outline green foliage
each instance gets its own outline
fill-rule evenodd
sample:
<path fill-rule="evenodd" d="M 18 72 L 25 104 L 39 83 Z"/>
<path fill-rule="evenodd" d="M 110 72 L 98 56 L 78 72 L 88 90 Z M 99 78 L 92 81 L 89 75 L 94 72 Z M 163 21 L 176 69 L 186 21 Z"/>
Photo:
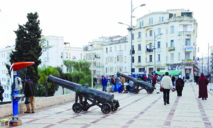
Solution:
<path fill-rule="evenodd" d="M 38 67 L 41 62 L 42 61 L 38 58 L 40 57 L 42 53 L 42 49 L 40 45 L 41 33 L 42 31 L 39 26 L 40 25 L 40 21 L 38 19 L 38 13 L 36 12 L 34 13 L 28 13 L 27 16 L 28 21 L 23 25 L 19 25 L 17 30 L 15 31 L 16 37 L 16 42 L 15 51 L 13 51 L 10 55 L 10 63 L 12 64 L 15 62 L 26 62 L 31 61 L 35 63 L 35 64 L 29 67 L 28 66 L 27 74 L 35 84 L 37 84 L 39 79 L 38 68 Z"/>
<path fill-rule="evenodd" d="M 38 68 L 39 73 L 40 77 L 39 82 L 38 80 L 38 84 L 36 88 L 40 89 L 42 90 L 36 90 L 39 91 L 35 94 L 38 94 L 42 92 L 42 94 L 38 96 L 44 96 L 44 95 L 46 91 L 46 84 L 48 89 L 48 94 L 49 96 L 53 96 L 56 90 L 57 92 L 58 88 L 58 85 L 50 83 L 47 82 L 47 79 L 49 75 L 54 75 L 52 76 L 60 77 L 60 75 L 59 71 L 54 68 L 50 66 L 46 67 L 47 66 L 43 66 L 40 68 Z"/>
<path fill-rule="evenodd" d="M 41 37 L 40 42 L 39 44 L 42 49 L 42 53 L 46 51 L 50 48 L 52 48 L 52 46 L 47 46 L 46 43 L 46 39 L 43 37 Z"/>

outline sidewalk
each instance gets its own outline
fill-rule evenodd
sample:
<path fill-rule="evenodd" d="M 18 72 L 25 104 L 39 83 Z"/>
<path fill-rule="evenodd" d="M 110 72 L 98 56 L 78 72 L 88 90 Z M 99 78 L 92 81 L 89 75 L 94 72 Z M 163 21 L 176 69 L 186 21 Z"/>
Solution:
<path fill-rule="evenodd" d="M 82 128 L 171 128 L 169 127 L 178 128 L 192 127 L 201 128 L 212 128 L 213 124 L 213 91 L 208 93 L 209 98 L 205 100 L 198 99 L 198 86 L 193 83 L 186 83 L 184 88 L 182 97 L 178 97 L 176 92 L 170 92 L 170 104 L 165 106 L 163 103 L 163 96 L 162 91 L 159 95 L 154 93 L 149 95 L 143 90 L 138 94 L 130 94 L 128 93 L 124 94 L 114 93 L 116 99 L 118 99 L 120 103 L 120 107 L 116 112 L 106 115 L 102 114 L 100 108 L 96 106 L 91 108 L 86 112 L 82 112 L 79 114 L 75 114 L 72 110 L 72 104 L 75 102 L 67 103 L 62 105 L 56 106 L 50 108 L 44 109 L 33 114 L 20 114 L 19 116 L 23 123 L 24 124 L 16 128 Z"/>

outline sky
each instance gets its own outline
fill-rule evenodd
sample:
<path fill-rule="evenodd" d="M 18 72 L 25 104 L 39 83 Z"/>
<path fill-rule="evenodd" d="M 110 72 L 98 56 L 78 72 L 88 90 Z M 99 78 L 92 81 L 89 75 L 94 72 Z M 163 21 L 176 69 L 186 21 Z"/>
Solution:
<path fill-rule="evenodd" d="M 24 25 L 27 21 L 27 13 L 34 12 L 38 12 L 39 16 L 40 23 L 40 27 L 42 30 L 42 35 L 47 36 L 51 35 L 58 36 L 63 36 L 65 42 L 70 42 L 72 47 L 81 47 L 87 44 L 93 40 L 98 38 L 102 36 L 109 36 L 120 35 L 124 36 L 128 34 L 127 26 L 118 24 L 118 22 L 122 22 L 130 25 L 130 14 L 131 0 L 0 0 L 0 48 L 3 48 L 9 45 L 14 45 L 16 36 L 14 31 L 18 29 L 18 25 Z M 147 5 L 136 9 L 133 15 L 137 18 L 133 18 L 133 26 L 136 22 L 136 19 L 142 16 L 151 12 L 160 11 L 165 11 L 168 9 L 188 9 L 194 12 L 194 17 L 198 23 L 198 28 L 197 45 L 200 49 L 198 56 L 202 55 L 206 56 L 208 52 L 208 43 L 213 47 L 213 39 L 210 37 L 213 36 L 212 29 L 213 31 L 213 14 L 212 16 L 213 9 L 212 4 L 213 0 L 144 0 L 132 0 L 133 4 L 133 8 L 143 4 Z"/>

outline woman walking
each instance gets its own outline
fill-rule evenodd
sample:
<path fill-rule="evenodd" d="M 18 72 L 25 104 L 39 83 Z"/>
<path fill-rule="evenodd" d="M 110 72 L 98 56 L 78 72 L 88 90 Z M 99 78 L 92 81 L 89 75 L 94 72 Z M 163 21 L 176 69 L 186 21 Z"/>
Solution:
<path fill-rule="evenodd" d="M 177 96 L 182 96 L 182 91 L 184 86 L 184 82 L 182 78 L 181 79 L 181 75 L 178 76 L 180 77 L 176 80 L 176 84 Z"/>
<path fill-rule="evenodd" d="M 199 89 L 199 97 L 197 98 L 202 98 L 202 100 L 206 100 L 206 98 L 208 98 L 207 86 L 209 82 L 208 79 L 207 80 L 202 72 L 201 76 L 198 81 Z"/>

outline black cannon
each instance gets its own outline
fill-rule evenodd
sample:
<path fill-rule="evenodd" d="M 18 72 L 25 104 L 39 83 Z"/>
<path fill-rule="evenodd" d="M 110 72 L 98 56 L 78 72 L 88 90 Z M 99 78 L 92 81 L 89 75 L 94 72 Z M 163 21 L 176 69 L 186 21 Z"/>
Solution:
<path fill-rule="evenodd" d="M 149 95 L 150 94 L 154 91 L 153 85 L 152 87 L 152 84 L 145 82 L 141 80 L 136 79 L 130 76 L 128 76 L 119 72 L 116 73 L 118 74 L 116 75 L 121 76 L 125 78 L 134 82 L 133 88 L 132 92 L 134 93 L 138 93 L 140 90 L 145 89 Z"/>
<path fill-rule="evenodd" d="M 61 79 L 50 75 L 48 78 L 48 82 L 52 82 L 57 84 L 61 86 L 76 92 L 75 101 L 75 102 L 72 107 L 72 108 L 75 113 L 79 113 L 83 110 L 84 111 L 86 111 L 91 107 L 95 105 L 99 106 L 104 114 L 107 114 L 111 112 L 111 111 L 115 111 L 118 109 L 119 105 L 119 101 L 114 99 L 114 94 L 109 94 L 111 93 L 104 92 L 90 88 L 86 86 L 79 85 L 79 84 Z"/>

